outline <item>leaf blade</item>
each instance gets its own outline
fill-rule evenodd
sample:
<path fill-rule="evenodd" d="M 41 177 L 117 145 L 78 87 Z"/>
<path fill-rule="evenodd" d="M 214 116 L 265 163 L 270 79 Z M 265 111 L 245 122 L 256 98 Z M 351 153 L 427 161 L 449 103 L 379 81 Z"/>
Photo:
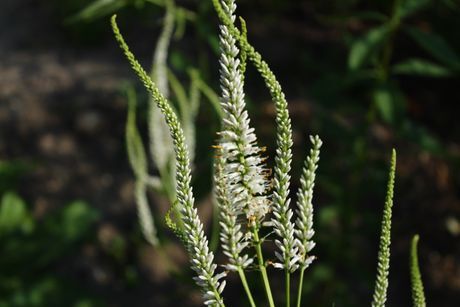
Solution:
<path fill-rule="evenodd" d="M 392 72 L 396 74 L 414 75 L 418 76 L 433 77 L 447 77 L 451 75 L 451 71 L 448 69 L 438 64 L 423 59 L 413 58 L 401 62 L 396 64 L 392 68 Z"/>
<path fill-rule="evenodd" d="M 446 65 L 456 69 L 460 68 L 460 58 L 457 54 L 447 42 L 440 36 L 435 33 L 431 32 L 431 33 L 422 31 L 415 27 L 405 28 L 406 33 L 422 48 L 432 56 L 440 62 Z"/>

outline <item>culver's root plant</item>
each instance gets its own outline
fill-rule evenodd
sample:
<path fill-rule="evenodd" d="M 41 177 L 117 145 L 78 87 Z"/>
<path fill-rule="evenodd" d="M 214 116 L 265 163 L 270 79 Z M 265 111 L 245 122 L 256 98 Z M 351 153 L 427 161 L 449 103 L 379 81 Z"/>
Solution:
<path fill-rule="evenodd" d="M 292 149 L 293 144 L 291 122 L 286 98 L 278 81 L 263 58 L 248 41 L 245 21 L 239 18 L 240 29 L 236 26 L 235 0 L 212 0 L 221 23 L 219 28 L 220 52 L 220 76 L 222 121 L 215 147 L 214 180 L 214 190 L 219 209 L 221 249 L 227 260 L 219 267 L 211 250 L 201 221 L 198 216 L 191 181 L 191 161 L 186 123 L 181 121 L 168 99 L 159 79 L 153 78 L 141 67 L 122 36 L 116 23 L 116 16 L 112 16 L 112 26 L 116 39 L 135 72 L 151 96 L 151 100 L 161 113 L 162 117 L 149 119 L 157 121 L 163 120 L 169 130 L 171 141 L 170 147 L 161 150 L 173 150 L 175 158 L 174 169 L 175 173 L 174 206 L 180 213 L 174 221 L 168 213 L 165 221 L 179 237 L 188 251 L 191 267 L 196 273 L 194 279 L 202 291 L 204 305 L 225 306 L 224 290 L 228 273 L 238 275 L 249 305 L 254 307 L 260 299 L 253 296 L 252 291 L 253 285 L 249 284 L 245 274 L 259 274 L 264 287 L 265 301 L 262 305 L 272 307 L 281 302 L 287 306 L 291 306 L 291 279 L 298 278 L 295 300 L 296 306 L 302 306 L 302 288 L 305 271 L 314 261 L 313 195 L 322 141 L 318 136 L 310 136 L 311 148 L 303 167 L 296 201 L 291 200 L 290 193 Z M 267 166 L 263 148 L 259 144 L 246 107 L 244 88 L 244 74 L 248 63 L 255 67 L 263 79 L 276 107 L 276 147 L 273 173 Z M 393 190 L 396 166 L 396 154 L 393 150 L 381 233 L 376 283 L 371 306 L 384 306 L 387 298 L 391 234 L 391 220 L 393 200 Z M 284 297 L 274 297 L 268 274 L 270 268 L 284 270 Z M 419 274 L 414 273 L 414 306 L 421 306 L 423 291 Z M 263 246 L 272 242 L 275 246 L 275 254 L 266 256 Z M 418 268 L 418 262 L 411 265 Z"/>

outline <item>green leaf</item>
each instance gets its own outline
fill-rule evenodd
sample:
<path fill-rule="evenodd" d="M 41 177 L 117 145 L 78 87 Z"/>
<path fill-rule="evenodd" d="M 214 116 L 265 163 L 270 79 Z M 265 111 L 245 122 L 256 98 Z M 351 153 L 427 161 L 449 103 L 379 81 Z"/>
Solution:
<path fill-rule="evenodd" d="M 411 15 L 415 13 L 419 10 L 422 9 L 427 6 L 430 2 L 430 0 L 402 0 L 404 1 L 399 1 L 400 5 L 399 10 L 400 15 L 402 18 L 411 16 Z"/>
<path fill-rule="evenodd" d="M 87 22 L 106 16 L 110 15 L 116 12 L 128 4 L 128 1 L 124 0 L 96 0 L 91 3 L 80 11 L 66 20 L 66 22 L 70 23 L 79 22 L 83 22 L 81 21 Z"/>
<path fill-rule="evenodd" d="M 397 85 L 391 82 L 387 82 L 379 85 L 373 89 L 372 96 L 375 109 L 383 120 L 388 123 L 394 124 L 404 118 L 404 114 L 406 106 L 406 102 L 404 94 L 402 93 Z"/>
<path fill-rule="evenodd" d="M 66 206 L 63 210 L 62 214 L 61 233 L 66 240 L 75 240 L 80 238 L 82 234 L 84 234 L 92 223 L 95 222 L 99 215 L 96 210 L 92 208 L 86 203 L 82 201 L 74 201 Z"/>
<path fill-rule="evenodd" d="M 145 0 L 145 1 L 155 5 L 162 6 L 164 6 L 165 5 L 164 1 L 165 2 L 164 0 Z"/>
<path fill-rule="evenodd" d="M 440 155 L 445 154 L 446 150 L 442 143 L 440 139 L 425 128 L 423 126 L 419 125 L 408 119 L 403 121 L 400 129 L 401 137 L 403 137 L 409 141 L 419 146 L 421 151 L 425 151 L 433 154 Z"/>
<path fill-rule="evenodd" d="M 35 166 L 27 162 L 20 160 L 14 160 L 4 161 L 0 160 L 0 195 L 5 192 L 9 190 L 15 190 L 18 181 L 20 177 L 29 171 Z"/>
<path fill-rule="evenodd" d="M 12 192 L 8 192 L 3 195 L 1 200 L 0 207 L 0 234 L 20 229 L 27 231 L 34 227 L 25 203 L 18 195 Z"/>
<path fill-rule="evenodd" d="M 439 61 L 444 64 L 450 68 L 459 69 L 460 67 L 460 57 L 456 53 L 443 38 L 435 33 L 431 32 L 425 32 L 413 27 L 405 29 L 409 36 L 422 48 Z"/>
<path fill-rule="evenodd" d="M 374 103 L 382 118 L 386 122 L 393 122 L 394 118 L 394 97 L 392 92 L 386 87 L 379 87 L 374 91 L 373 95 Z"/>
<path fill-rule="evenodd" d="M 422 59 L 418 59 L 414 58 L 415 59 L 409 59 L 394 65 L 392 69 L 393 73 L 400 74 L 414 75 L 430 77 L 445 77 L 450 76 L 451 72 L 446 68 L 440 65 Z"/>
<path fill-rule="evenodd" d="M 352 45 L 349 53 L 348 62 L 348 66 L 350 70 L 356 70 L 362 67 L 381 46 L 389 33 L 389 29 L 387 25 L 383 25 L 373 29 L 371 29 L 368 33 L 362 37 L 356 40 Z"/>

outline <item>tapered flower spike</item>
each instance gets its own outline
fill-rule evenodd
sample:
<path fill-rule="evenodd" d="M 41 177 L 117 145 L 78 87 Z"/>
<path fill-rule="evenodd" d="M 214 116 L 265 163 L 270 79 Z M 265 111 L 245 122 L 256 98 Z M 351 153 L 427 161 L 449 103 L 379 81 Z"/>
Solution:
<path fill-rule="evenodd" d="M 255 260 L 244 253 L 244 249 L 249 245 L 249 241 L 243 233 L 241 229 L 242 224 L 238 222 L 238 217 L 245 214 L 240 209 L 233 204 L 223 172 L 225 161 L 220 153 L 221 149 L 219 145 L 216 148 L 217 155 L 214 166 L 215 172 L 215 194 L 220 214 L 220 227 L 221 225 L 220 237 L 224 254 L 228 257 L 229 263 L 225 265 L 227 270 L 237 272 L 247 295 L 251 307 L 256 307 L 255 302 L 245 276 L 245 269 Z"/>
<path fill-rule="evenodd" d="M 149 103 L 149 116 L 148 125 L 150 140 L 150 151 L 152 159 L 160 174 L 169 173 L 169 167 L 174 174 L 174 156 L 172 140 L 169 134 L 169 129 L 162 113 L 157 106 L 154 98 L 150 96 Z M 166 13 L 164 19 L 162 30 L 154 51 L 151 77 L 157 86 L 161 94 L 168 100 L 169 95 L 167 59 L 169 46 L 174 26 L 174 12 L 175 8 L 172 0 L 165 1 Z M 174 180 L 169 183 L 163 182 L 174 187 Z"/>
<path fill-rule="evenodd" d="M 135 188 L 135 197 L 139 222 L 143 235 L 148 242 L 154 246 L 157 246 L 159 242 L 157 236 L 157 232 L 152 214 L 147 200 L 146 189 L 148 174 L 147 158 L 140 134 L 136 125 L 136 98 L 134 88 L 128 88 L 127 92 L 128 98 L 128 112 L 125 131 L 126 135 L 126 145 L 130 164 L 135 174 L 136 179 Z"/>
<path fill-rule="evenodd" d="M 137 179 L 135 186 L 135 196 L 136 202 L 138 209 L 138 216 L 140 225 L 145 239 L 153 246 L 157 246 L 159 243 L 157 235 L 157 231 L 154 222 L 153 216 L 148 203 L 146 187 L 145 183 Z"/>
<path fill-rule="evenodd" d="M 250 122 L 246 107 L 243 86 L 243 79 L 240 69 L 239 51 L 237 47 L 235 38 L 230 34 L 226 25 L 221 25 L 220 30 L 220 44 L 221 48 L 220 71 L 220 79 L 222 93 L 221 104 L 224 111 L 223 124 L 219 142 L 221 149 L 221 154 L 224 160 L 223 167 L 223 173 L 233 204 L 237 210 L 245 212 L 248 219 L 252 221 L 261 221 L 269 210 L 270 203 L 266 195 L 269 183 L 266 177 L 266 171 L 264 167 L 263 160 L 260 156 L 261 149 L 257 145 L 257 140 L 254 129 L 250 127 Z M 234 0 L 226 0 L 222 2 L 223 9 L 233 22 L 236 18 L 233 14 L 236 7 Z"/>
<path fill-rule="evenodd" d="M 377 274 L 372 304 L 373 307 L 384 307 L 387 297 L 388 279 L 390 264 L 390 255 L 391 233 L 391 223 L 393 200 L 396 163 L 396 151 L 393 149 L 387 189 L 387 192 L 383 216 L 378 257 Z"/>
<path fill-rule="evenodd" d="M 220 81 L 222 93 L 221 103 L 224 113 L 222 130 L 219 142 L 223 160 L 223 180 L 227 186 L 234 210 L 244 212 L 247 220 L 248 237 L 254 245 L 256 251 L 258 266 L 263 282 L 269 305 L 275 307 L 263 258 L 260 238 L 258 232 L 265 215 L 269 212 L 271 203 L 266 194 L 269 187 L 268 172 L 265 167 L 264 160 L 259 154 L 263 151 L 257 145 L 257 140 L 254 129 L 250 127 L 250 122 L 246 107 L 243 88 L 244 78 L 242 72 L 245 62 L 241 68 L 240 58 L 245 61 L 246 55 L 241 53 L 238 59 L 239 50 L 236 45 L 236 39 L 229 31 L 229 27 L 234 26 L 236 5 L 234 0 L 222 0 L 222 11 L 228 18 L 230 25 L 224 24 L 220 26 L 220 46 L 221 50 L 220 67 Z M 253 301 L 242 270 L 240 269 L 239 274 L 252 306 L 255 306 Z"/>
<path fill-rule="evenodd" d="M 116 23 L 116 16 L 114 15 L 111 20 L 111 24 L 115 37 L 129 62 L 136 73 L 157 104 L 158 107 L 164 115 L 169 128 L 173 142 L 176 159 L 176 183 L 177 199 L 182 215 L 182 219 L 184 226 L 184 237 L 186 241 L 186 245 L 190 258 L 192 268 L 196 273 L 195 281 L 200 286 L 203 293 L 204 304 L 214 306 L 224 306 L 223 300 L 221 294 L 225 285 L 225 281 L 221 282 L 218 281 L 226 275 L 225 273 L 215 274 L 216 266 L 213 253 L 208 249 L 208 241 L 203 230 L 203 225 L 199 219 L 196 208 L 194 206 L 194 199 L 191 184 L 191 174 L 188 150 L 185 141 L 183 131 L 176 115 L 167 101 L 162 95 L 151 79 L 135 58 L 123 38 Z"/>
<path fill-rule="evenodd" d="M 289 195 L 289 189 L 292 154 L 291 149 L 293 144 L 292 135 L 291 121 L 288 110 L 288 105 L 280 84 L 266 62 L 262 58 L 262 57 L 246 39 L 246 35 L 239 30 L 233 23 L 226 12 L 223 5 L 217 0 L 213 0 L 214 7 L 219 17 L 232 36 L 237 39 L 241 48 L 245 52 L 245 56 L 250 60 L 261 75 L 264 80 L 266 85 L 275 104 L 276 112 L 276 138 L 277 146 L 275 159 L 273 205 L 274 217 L 273 221 L 276 234 L 278 235 L 279 239 L 275 241 L 280 251 L 276 255 L 280 263 L 274 265 L 277 267 L 284 268 L 290 271 L 294 271 L 298 266 L 296 263 L 298 259 L 297 254 L 297 247 L 295 243 L 294 230 L 294 225 L 291 221 L 293 213 L 289 206 L 290 202 Z"/>
<path fill-rule="evenodd" d="M 310 140 L 313 146 L 308 157 L 307 156 L 300 181 L 301 185 L 297 193 L 297 214 L 296 225 L 297 227 L 295 231 L 296 237 L 296 242 L 298 246 L 298 253 L 300 272 L 297 300 L 297 306 L 300 307 L 301 303 L 303 288 L 304 272 L 315 258 L 309 254 L 315 245 L 315 243 L 312 239 L 314 234 L 313 225 L 313 207 L 312 203 L 313 195 L 313 190 L 315 185 L 316 171 L 318 167 L 320 149 L 322 145 L 322 142 L 318 136 L 310 136 Z"/>
<path fill-rule="evenodd" d="M 313 225 L 313 207 L 312 203 L 313 195 L 313 190 L 315 185 L 316 173 L 318 166 L 320 150 L 322 142 L 319 136 L 310 136 L 310 140 L 313 146 L 308 157 L 307 157 L 300 181 L 301 185 L 297 194 L 298 198 L 297 202 L 296 237 L 298 238 L 299 250 L 299 263 L 303 269 L 307 268 L 314 259 L 314 257 L 309 255 L 309 253 L 316 244 L 311 240 L 314 234 Z"/>
<path fill-rule="evenodd" d="M 411 283 L 413 306 L 416 307 L 425 307 L 426 305 L 425 297 L 424 292 L 424 288 L 420 271 L 417 251 L 417 247 L 419 239 L 419 235 L 414 235 L 411 243 L 410 262 L 410 267 Z"/>
<path fill-rule="evenodd" d="M 233 205 L 233 202 L 225 180 L 223 170 L 225 162 L 219 152 L 219 148 L 217 148 L 217 156 L 215 159 L 215 194 L 219 208 L 221 221 L 220 223 L 221 227 L 220 237 L 224 254 L 228 257 L 230 263 L 225 266 L 229 271 L 236 271 L 239 269 L 244 269 L 253 262 L 253 258 L 249 258 L 247 254 L 243 254 L 243 250 L 248 246 L 249 242 L 246 240 L 241 228 L 241 225 L 238 221 L 238 217 L 244 214 L 239 208 Z"/>

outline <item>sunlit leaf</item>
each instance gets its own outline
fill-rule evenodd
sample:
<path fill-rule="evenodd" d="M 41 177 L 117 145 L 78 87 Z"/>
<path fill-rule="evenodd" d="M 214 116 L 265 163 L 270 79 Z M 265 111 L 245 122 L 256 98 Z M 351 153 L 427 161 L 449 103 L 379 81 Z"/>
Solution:
<path fill-rule="evenodd" d="M 421 59 L 417 59 L 409 59 L 393 66 L 392 71 L 397 74 L 417 75 L 421 76 L 432 77 L 445 77 L 450 75 L 452 73 L 448 69 L 444 67 L 434 63 Z"/>
<path fill-rule="evenodd" d="M 26 231 L 31 229 L 32 226 L 30 216 L 25 203 L 18 195 L 12 192 L 8 192 L 3 195 L 0 204 L 0 234 L 15 230 L 22 229 Z"/>

